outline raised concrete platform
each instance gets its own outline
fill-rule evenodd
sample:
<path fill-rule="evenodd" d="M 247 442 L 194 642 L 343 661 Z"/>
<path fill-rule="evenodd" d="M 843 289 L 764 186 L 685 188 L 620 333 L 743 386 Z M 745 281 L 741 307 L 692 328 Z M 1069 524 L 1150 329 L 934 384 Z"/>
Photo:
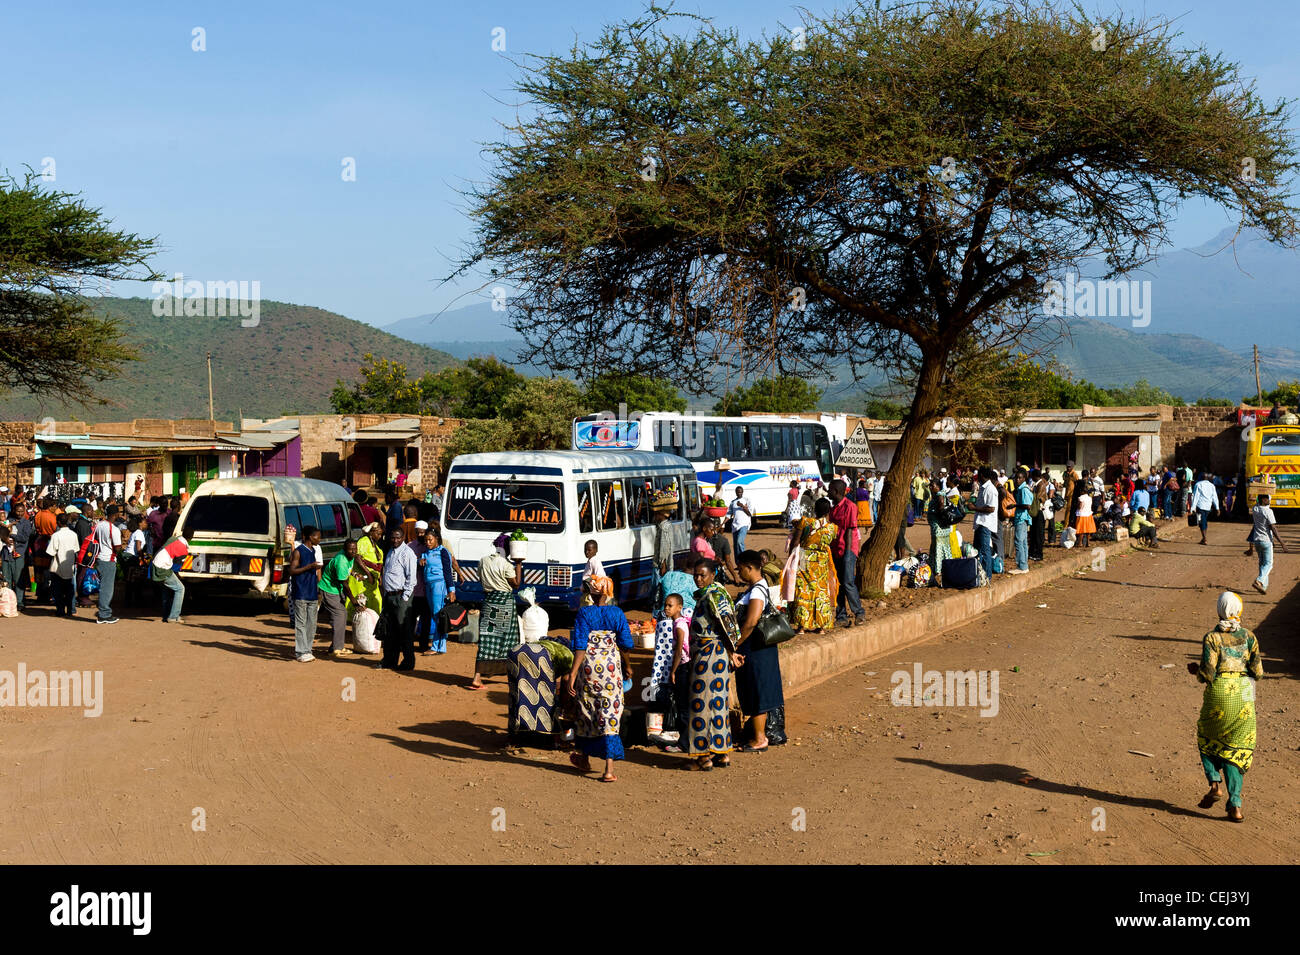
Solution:
<path fill-rule="evenodd" d="M 792 695 L 889 651 L 925 640 L 969 621 L 1017 595 L 1094 564 L 1102 559 L 1131 552 L 1135 547 L 1128 539 L 1121 540 L 1074 552 L 1050 563 L 1035 565 L 1024 575 L 999 575 L 989 586 L 963 591 L 946 591 L 943 596 L 913 610 L 889 614 L 855 628 L 837 629 L 826 635 L 804 634 L 780 646 L 780 664 L 784 690 L 787 695 Z M 1185 524 L 1160 528 L 1166 537 L 1188 530 Z"/>

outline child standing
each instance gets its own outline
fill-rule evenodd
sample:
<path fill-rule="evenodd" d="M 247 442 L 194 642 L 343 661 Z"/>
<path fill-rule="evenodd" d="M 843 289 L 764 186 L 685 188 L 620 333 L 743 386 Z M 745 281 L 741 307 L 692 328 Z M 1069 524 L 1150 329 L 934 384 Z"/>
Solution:
<path fill-rule="evenodd" d="M 655 637 L 655 650 L 650 681 L 649 702 L 660 699 L 663 694 L 674 692 L 674 674 L 677 666 L 682 660 L 682 647 L 688 644 L 689 618 L 685 616 L 683 600 L 679 594 L 669 593 L 666 598 L 656 624 Z M 670 739 L 676 736 L 674 725 L 667 725 L 664 712 L 647 712 L 647 735 L 658 733 L 661 737 Z"/>
<path fill-rule="evenodd" d="M 594 601 L 585 585 L 588 580 L 595 577 L 606 577 L 603 566 L 598 557 L 598 543 L 593 539 L 589 539 L 584 546 L 584 554 L 587 558 L 587 563 L 583 574 L 582 583 L 583 596 L 581 602 L 581 606 L 593 605 Z"/>
<path fill-rule="evenodd" d="M 1086 548 L 1089 544 L 1090 535 L 1097 531 L 1092 509 L 1092 495 L 1086 491 L 1078 495 L 1075 516 L 1075 529 L 1077 537 L 1077 546 Z"/>

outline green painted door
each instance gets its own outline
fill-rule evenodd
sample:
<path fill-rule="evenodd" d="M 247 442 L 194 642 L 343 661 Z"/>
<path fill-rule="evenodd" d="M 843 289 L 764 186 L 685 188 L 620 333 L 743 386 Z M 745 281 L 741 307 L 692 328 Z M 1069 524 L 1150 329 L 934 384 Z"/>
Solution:
<path fill-rule="evenodd" d="M 213 455 L 177 455 L 174 459 L 174 480 L 175 494 L 183 490 L 192 494 L 200 484 L 207 480 L 216 478 L 218 474 L 217 457 Z"/>

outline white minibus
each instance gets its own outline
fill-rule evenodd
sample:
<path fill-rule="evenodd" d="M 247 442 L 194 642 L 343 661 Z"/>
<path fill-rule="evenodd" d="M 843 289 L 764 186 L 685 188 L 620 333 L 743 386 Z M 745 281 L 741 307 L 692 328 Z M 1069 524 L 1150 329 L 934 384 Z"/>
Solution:
<path fill-rule="evenodd" d="M 617 601 L 647 599 L 654 585 L 653 560 L 655 525 L 652 504 L 676 498 L 668 525 L 675 562 L 688 550 L 692 516 L 700 504 L 693 465 L 675 455 L 636 451 L 603 452 L 541 451 L 480 453 L 457 456 L 449 467 L 441 519 L 443 540 L 459 563 L 462 576 L 456 589 L 458 599 L 476 604 L 484 598 L 477 570 L 479 560 L 493 550 L 493 541 L 500 535 L 521 531 L 528 537 L 522 585 L 535 588 L 539 601 L 577 609 L 581 599 L 581 580 L 587 560 L 583 550 L 587 540 L 596 540 L 603 569 L 613 579 Z"/>
<path fill-rule="evenodd" d="M 190 553 L 177 571 L 187 586 L 226 590 L 249 590 L 281 598 L 287 594 L 289 553 L 284 541 L 285 526 L 294 525 L 300 540 L 303 529 L 312 525 L 322 531 L 321 547 L 326 560 L 338 552 L 349 535 L 363 526 L 362 512 L 343 486 L 329 482 L 305 478 L 271 477 L 214 479 L 202 483 L 189 498 L 177 527 L 187 539 Z"/>

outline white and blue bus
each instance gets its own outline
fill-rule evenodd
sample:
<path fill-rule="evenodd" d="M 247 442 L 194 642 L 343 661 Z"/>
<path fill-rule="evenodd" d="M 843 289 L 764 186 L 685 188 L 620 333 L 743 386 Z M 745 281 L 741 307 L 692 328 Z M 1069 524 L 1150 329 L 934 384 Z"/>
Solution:
<path fill-rule="evenodd" d="M 828 429 L 819 422 L 772 416 L 725 417 L 700 417 L 664 412 L 649 412 L 625 419 L 596 415 L 574 419 L 572 444 L 575 450 L 594 452 L 617 450 L 657 451 L 672 454 L 692 462 L 702 492 L 716 492 L 729 503 L 733 499 L 736 487 L 743 487 L 755 516 L 779 516 L 786 510 L 791 480 L 803 486 L 820 480 L 828 484 L 833 476 L 833 459 Z M 715 463 L 724 458 L 728 465 L 719 472 Z"/>
<path fill-rule="evenodd" d="M 674 501 L 668 525 L 675 564 L 689 549 L 691 519 L 700 504 L 695 470 L 687 460 L 667 454 L 636 451 L 582 452 L 564 451 L 480 453 L 456 456 L 448 472 L 440 521 L 444 542 L 458 561 L 462 577 L 456 588 L 458 599 L 477 604 L 485 596 L 478 575 L 478 561 L 493 551 L 493 541 L 502 533 L 523 532 L 527 537 L 522 586 L 535 588 L 539 603 L 560 604 L 576 610 L 581 599 L 581 581 L 587 560 L 583 550 L 587 540 L 595 540 L 605 573 L 613 579 L 617 601 L 642 600 L 652 596 L 655 532 L 654 510 L 666 501 Z"/>

